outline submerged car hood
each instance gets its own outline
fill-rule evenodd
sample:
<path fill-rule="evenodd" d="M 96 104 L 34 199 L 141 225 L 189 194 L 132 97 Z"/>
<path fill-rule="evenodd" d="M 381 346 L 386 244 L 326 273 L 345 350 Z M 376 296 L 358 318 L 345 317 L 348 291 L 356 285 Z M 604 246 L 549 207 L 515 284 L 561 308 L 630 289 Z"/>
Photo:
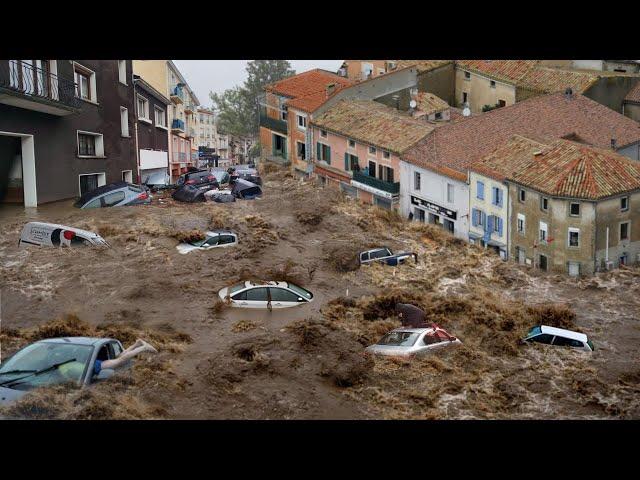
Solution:
<path fill-rule="evenodd" d="M 412 347 L 403 347 L 388 345 L 381 345 L 376 344 L 369 346 L 365 349 L 367 352 L 384 355 L 399 356 L 406 356 L 412 354 Z"/>
<path fill-rule="evenodd" d="M 186 254 L 192 251 L 197 250 L 200 248 L 186 243 L 180 243 L 180 244 L 176 246 L 176 248 L 180 254 Z"/>
<path fill-rule="evenodd" d="M 12 403 L 16 401 L 28 393 L 28 391 L 21 390 L 17 390 L 4 387 L 0 387 L 0 406 L 7 406 Z"/>

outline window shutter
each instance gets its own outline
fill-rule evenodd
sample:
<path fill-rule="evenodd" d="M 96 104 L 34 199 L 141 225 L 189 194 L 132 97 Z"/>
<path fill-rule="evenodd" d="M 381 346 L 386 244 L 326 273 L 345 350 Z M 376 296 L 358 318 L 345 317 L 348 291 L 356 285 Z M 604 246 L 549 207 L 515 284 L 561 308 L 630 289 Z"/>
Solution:
<path fill-rule="evenodd" d="M 317 142 L 317 155 L 316 159 L 319 160 L 321 160 L 321 146 L 320 142 Z"/>
<path fill-rule="evenodd" d="M 502 190 L 500 189 L 496 189 L 496 192 L 498 200 L 498 206 L 502 207 L 503 205 L 503 199 Z"/>
<path fill-rule="evenodd" d="M 481 222 L 485 227 L 486 229 L 487 222 L 486 218 L 486 214 L 482 211 L 480 211 Z"/>
<path fill-rule="evenodd" d="M 494 217 L 493 215 L 489 215 L 487 219 L 487 227 L 485 230 L 485 231 L 492 232 L 494 228 Z"/>
<path fill-rule="evenodd" d="M 498 233 L 501 238 L 503 235 L 503 219 L 500 217 L 496 217 L 498 226 Z"/>
<path fill-rule="evenodd" d="M 472 224 L 475 228 L 478 224 L 477 219 L 478 214 L 478 210 L 476 209 L 472 209 Z"/>
<path fill-rule="evenodd" d="M 330 147 L 327 147 L 327 158 L 326 160 L 330 165 L 331 161 L 331 151 Z"/>
<path fill-rule="evenodd" d="M 477 184 L 477 198 L 480 199 L 484 199 L 484 186 L 483 182 L 478 181 Z"/>
<path fill-rule="evenodd" d="M 492 187 L 492 204 L 497 205 L 497 189 L 494 187 Z"/>
<path fill-rule="evenodd" d="M 344 167 L 345 171 L 349 171 L 350 170 L 349 159 L 348 153 L 345 152 L 344 157 Z"/>

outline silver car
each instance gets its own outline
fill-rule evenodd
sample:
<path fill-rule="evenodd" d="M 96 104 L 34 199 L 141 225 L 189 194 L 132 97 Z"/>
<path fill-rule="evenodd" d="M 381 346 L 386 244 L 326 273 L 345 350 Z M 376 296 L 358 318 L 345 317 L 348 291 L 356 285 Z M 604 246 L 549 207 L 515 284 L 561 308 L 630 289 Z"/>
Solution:
<path fill-rule="evenodd" d="M 85 386 L 97 381 L 109 378 L 113 375 L 114 371 L 109 369 L 102 369 L 98 375 L 94 375 L 94 367 L 96 360 L 107 360 L 116 358 L 123 350 L 122 344 L 117 340 L 109 338 L 74 337 L 65 337 L 42 340 L 31 344 L 20 350 L 0 365 L 0 406 L 4 406 L 17 400 L 35 388 L 70 382 L 74 383 L 78 386 Z"/>
<path fill-rule="evenodd" d="M 228 230 L 207 231 L 204 239 L 195 241 L 190 243 L 183 242 L 176 246 L 176 247 L 180 254 L 186 254 L 196 250 L 209 250 L 215 248 L 223 248 L 237 245 L 238 241 L 238 237 L 236 233 Z"/>
<path fill-rule="evenodd" d="M 451 335 L 443 329 L 437 326 L 425 328 L 401 328 L 395 329 L 386 334 L 379 342 L 366 348 L 365 352 L 378 355 L 399 356 L 414 356 L 423 355 L 435 350 L 445 347 L 461 344 L 459 339 Z"/>
<path fill-rule="evenodd" d="M 82 209 L 119 206 L 129 206 L 134 205 L 149 204 L 152 198 L 147 189 L 136 185 L 125 182 L 117 182 L 104 185 L 84 194 L 75 202 L 75 206 Z"/>

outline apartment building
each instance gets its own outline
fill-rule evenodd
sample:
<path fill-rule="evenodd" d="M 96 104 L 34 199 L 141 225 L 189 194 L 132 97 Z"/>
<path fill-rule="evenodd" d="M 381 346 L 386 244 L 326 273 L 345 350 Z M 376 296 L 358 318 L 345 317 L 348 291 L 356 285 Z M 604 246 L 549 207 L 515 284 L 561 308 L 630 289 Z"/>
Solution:
<path fill-rule="evenodd" d="M 172 102 L 138 75 L 134 75 L 135 103 L 136 122 L 134 126 L 134 133 L 137 147 L 139 179 L 144 184 L 150 175 L 160 173 L 169 175 L 169 150 L 168 127 L 168 115 L 167 110 Z"/>
<path fill-rule="evenodd" d="M 217 148 L 217 131 L 215 121 L 215 116 L 212 110 L 205 108 L 197 108 L 197 118 L 198 128 L 197 126 L 195 145 L 198 147 Z"/>
<path fill-rule="evenodd" d="M 131 131 L 134 121 L 134 92 L 132 78 L 132 62 L 127 60 L 0 60 L 0 168 L 4 171 L 0 178 L 9 178 L 0 188 L 1 201 L 32 207 L 44 203 L 73 198 L 101 185 L 120 180 L 137 182 L 136 146 Z"/>
<path fill-rule="evenodd" d="M 153 87 L 171 100 L 171 104 L 168 108 L 168 126 L 170 173 L 173 181 L 182 173 L 186 171 L 188 167 L 196 165 L 198 156 L 195 142 L 198 125 L 197 110 L 200 102 L 175 64 L 170 60 L 133 60 L 134 73 L 140 76 Z"/>
<path fill-rule="evenodd" d="M 509 232 L 508 248 L 510 256 L 522 264 L 548 271 L 563 272 L 573 276 L 592 273 L 599 270 L 640 262 L 640 164 L 609 149 L 599 148 L 564 139 L 548 140 L 514 136 L 489 155 L 471 165 L 471 169 L 479 175 L 474 180 L 489 179 L 505 191 L 501 215 L 493 218 L 506 219 L 503 230 Z M 473 228 L 478 224 L 475 218 L 485 218 L 488 226 L 490 216 L 476 215 L 487 207 L 479 200 L 475 200 Z M 490 226 L 485 231 L 497 230 Z M 489 238 L 488 232 L 483 238 Z"/>
<path fill-rule="evenodd" d="M 340 188 L 343 192 L 364 202 L 388 209 L 398 209 L 400 189 L 400 156 L 410 147 L 430 133 L 434 127 L 412 117 L 408 114 L 371 100 L 341 100 L 313 120 L 310 124 L 314 146 L 314 172 L 324 184 Z"/>
<path fill-rule="evenodd" d="M 475 116 L 465 117 L 440 125 L 401 156 L 400 169 L 400 195 L 401 213 L 406 216 L 413 212 L 413 218 L 446 227 L 460 238 L 468 238 L 470 231 L 475 231 L 470 223 L 469 197 L 477 194 L 468 189 L 477 187 L 475 183 L 468 184 L 468 168 L 471 163 L 489 154 L 495 148 L 517 134 L 536 137 L 571 139 L 602 148 L 610 148 L 633 160 L 640 159 L 640 124 L 582 95 L 553 94 L 533 97 L 513 105 L 497 109 Z M 424 205 L 425 216 L 414 208 Z M 485 195 L 492 195 L 485 184 Z"/>
<path fill-rule="evenodd" d="M 311 173 L 310 152 L 312 146 L 311 133 L 308 127 L 313 118 L 314 112 L 339 91 L 353 83 L 353 82 L 334 73 L 319 69 L 315 69 L 280 80 L 266 87 L 264 96 L 260 101 L 260 129 L 261 159 L 285 165 L 292 165 L 294 171 L 307 175 Z"/>

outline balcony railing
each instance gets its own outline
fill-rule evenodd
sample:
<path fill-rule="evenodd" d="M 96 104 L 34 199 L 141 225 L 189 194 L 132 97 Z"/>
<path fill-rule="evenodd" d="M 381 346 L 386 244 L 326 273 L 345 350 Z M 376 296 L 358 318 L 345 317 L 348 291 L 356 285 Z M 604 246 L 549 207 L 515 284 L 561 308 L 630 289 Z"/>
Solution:
<path fill-rule="evenodd" d="M 184 132 L 185 130 L 185 128 L 184 121 L 180 119 L 173 119 L 172 124 L 172 130 L 180 131 Z"/>
<path fill-rule="evenodd" d="M 183 163 L 187 161 L 187 153 L 185 152 L 173 152 L 172 164 L 173 163 L 178 163 L 182 162 Z"/>
<path fill-rule="evenodd" d="M 175 86 L 171 88 L 170 99 L 175 103 L 180 104 L 184 103 L 184 93 L 182 87 L 178 85 Z"/>
<path fill-rule="evenodd" d="M 7 93 L 27 99 L 57 107 L 70 111 L 79 110 L 81 106 L 81 101 L 76 95 L 76 84 L 71 80 L 59 77 L 45 69 L 16 60 L 0 61 L 0 89 L 3 93 Z"/>
<path fill-rule="evenodd" d="M 260 126 L 286 135 L 288 133 L 288 129 L 287 122 L 283 120 L 276 119 L 268 116 L 265 108 L 260 108 Z"/>
<path fill-rule="evenodd" d="M 400 190 L 400 182 L 394 182 L 396 183 L 384 181 L 358 171 L 354 171 L 352 176 L 353 181 L 361 183 L 382 191 L 393 194 L 398 194 Z"/>

